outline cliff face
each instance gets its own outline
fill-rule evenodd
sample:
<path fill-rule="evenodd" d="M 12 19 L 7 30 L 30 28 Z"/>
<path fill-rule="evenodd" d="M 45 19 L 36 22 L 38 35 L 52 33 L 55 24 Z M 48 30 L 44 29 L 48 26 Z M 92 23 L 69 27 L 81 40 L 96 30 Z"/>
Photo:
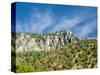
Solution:
<path fill-rule="evenodd" d="M 12 44 L 12 49 L 13 51 L 15 47 L 16 52 L 27 51 L 40 51 L 44 50 L 47 51 L 45 50 L 49 51 L 49 50 L 57 48 L 61 46 L 61 45 L 65 45 L 78 42 L 79 40 L 79 38 L 75 36 L 72 32 L 63 31 L 59 31 L 61 32 L 57 32 L 48 34 L 40 35 L 41 34 L 26 33 L 17 33 L 16 31 L 15 35 L 12 36 L 12 42 L 13 46 Z"/>

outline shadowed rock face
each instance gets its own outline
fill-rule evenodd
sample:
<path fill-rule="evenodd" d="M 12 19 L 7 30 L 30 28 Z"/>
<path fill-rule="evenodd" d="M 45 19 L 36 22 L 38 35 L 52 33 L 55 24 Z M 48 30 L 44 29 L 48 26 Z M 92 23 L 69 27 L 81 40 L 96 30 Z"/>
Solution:
<path fill-rule="evenodd" d="M 23 32 L 19 33 L 15 32 L 17 33 L 12 33 L 16 35 L 12 35 L 12 44 L 15 43 L 15 48 L 13 47 L 14 45 L 12 45 L 12 50 L 16 49 L 15 50 L 17 51 L 15 52 L 30 51 L 40 51 L 44 50 L 47 51 L 45 50 L 49 51 L 49 50 L 57 48 L 61 46 L 61 45 L 65 45 L 73 43 L 77 43 L 79 40 L 79 38 L 75 36 L 72 32 L 63 31 L 52 33 L 42 35 L 38 34 L 30 33 L 21 33 Z"/>

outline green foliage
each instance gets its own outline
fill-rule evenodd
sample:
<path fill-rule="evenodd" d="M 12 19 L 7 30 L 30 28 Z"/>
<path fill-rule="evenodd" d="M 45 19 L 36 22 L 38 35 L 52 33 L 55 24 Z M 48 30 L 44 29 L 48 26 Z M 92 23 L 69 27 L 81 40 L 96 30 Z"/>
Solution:
<path fill-rule="evenodd" d="M 54 49 L 50 51 L 37 51 L 27 52 L 17 53 L 16 56 L 16 64 L 12 66 L 16 66 L 16 72 L 30 72 L 45 71 L 59 70 L 70 69 L 89 68 L 93 68 L 97 66 L 97 41 L 94 39 L 90 40 L 92 39 L 88 40 L 90 39 L 86 40 L 85 38 L 85 40 L 81 40 L 79 43 L 67 45 L 64 45 L 56 49 Z M 12 64 L 14 64 L 13 62 Z"/>
<path fill-rule="evenodd" d="M 16 63 L 16 72 L 32 72 L 34 70 L 32 66 L 29 64 L 24 62 L 18 61 Z"/>
<path fill-rule="evenodd" d="M 35 38 L 43 38 L 43 35 L 39 34 L 34 34 L 36 33 L 32 34 L 32 37 Z"/>

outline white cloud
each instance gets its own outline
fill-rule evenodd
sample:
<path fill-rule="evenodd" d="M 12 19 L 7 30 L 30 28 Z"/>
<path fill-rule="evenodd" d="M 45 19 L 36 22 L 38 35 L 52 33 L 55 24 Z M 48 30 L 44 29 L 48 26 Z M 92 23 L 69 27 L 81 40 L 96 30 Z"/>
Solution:
<path fill-rule="evenodd" d="M 93 31 L 96 27 L 96 20 L 94 20 L 85 24 L 81 27 L 77 28 L 79 30 L 76 30 L 80 32 L 77 32 L 77 36 L 78 35 L 81 37 L 87 37 L 92 31 L 93 33 Z"/>
<path fill-rule="evenodd" d="M 35 13 L 33 13 L 32 17 L 31 17 L 31 29 L 33 32 L 36 32 L 37 31 L 38 33 L 41 33 L 47 27 L 51 25 L 53 21 L 53 13 L 50 12 L 49 11 L 46 11 L 42 13 L 39 13 L 39 11 Z M 37 30 L 38 30 L 38 31 Z"/>
<path fill-rule="evenodd" d="M 17 31 L 23 31 L 23 30 L 27 32 L 41 33 L 42 33 L 42 32 L 46 27 L 50 26 L 53 22 L 53 13 L 50 11 L 41 12 L 37 9 L 35 8 L 31 16 L 30 17 L 29 21 L 28 21 L 24 23 L 19 22 L 21 21 L 17 21 L 16 25 Z"/>
<path fill-rule="evenodd" d="M 24 32 L 24 31 L 29 32 L 39 33 L 43 33 L 43 30 L 49 27 L 49 26 L 56 25 L 52 27 L 54 28 L 50 28 L 49 31 L 49 32 L 53 32 L 66 29 L 69 30 L 73 30 L 73 28 L 75 32 L 74 33 L 80 37 L 86 37 L 94 30 L 96 22 L 96 20 L 89 22 L 87 22 L 83 25 L 81 27 L 79 23 L 84 22 L 84 21 L 86 18 L 87 17 L 83 18 L 79 16 L 71 18 L 67 18 L 67 16 L 65 16 L 61 18 L 59 18 L 59 22 L 58 20 L 56 24 L 55 22 L 57 21 L 55 21 L 56 17 L 54 17 L 54 13 L 50 10 L 48 11 L 44 11 L 42 12 L 36 8 L 35 8 L 31 16 L 30 17 L 29 21 L 25 22 L 26 23 L 22 23 L 18 21 L 17 20 L 17 24 L 16 27 L 17 31 Z"/>
<path fill-rule="evenodd" d="M 79 23 L 81 22 L 81 21 L 80 17 L 77 17 L 69 19 L 65 17 L 63 18 L 61 18 L 61 19 L 58 23 L 52 30 L 52 31 L 56 31 L 65 29 L 70 30 L 74 27 Z"/>

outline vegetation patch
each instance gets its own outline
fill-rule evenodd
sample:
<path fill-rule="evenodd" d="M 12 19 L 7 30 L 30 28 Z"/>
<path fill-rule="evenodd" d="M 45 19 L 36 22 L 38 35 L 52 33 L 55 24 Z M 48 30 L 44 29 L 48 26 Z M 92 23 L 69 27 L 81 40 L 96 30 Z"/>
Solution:
<path fill-rule="evenodd" d="M 97 67 L 97 40 L 93 39 L 83 39 L 85 40 L 81 40 L 79 43 L 67 45 L 64 45 L 56 49 L 55 49 L 48 51 L 37 51 L 25 52 L 17 53 L 16 56 L 16 64 L 14 63 L 11 64 L 16 67 L 13 67 L 13 69 L 16 68 L 16 72 L 32 72 L 47 71 L 59 70 L 70 69 L 80 69 L 89 68 L 93 68 Z"/>

